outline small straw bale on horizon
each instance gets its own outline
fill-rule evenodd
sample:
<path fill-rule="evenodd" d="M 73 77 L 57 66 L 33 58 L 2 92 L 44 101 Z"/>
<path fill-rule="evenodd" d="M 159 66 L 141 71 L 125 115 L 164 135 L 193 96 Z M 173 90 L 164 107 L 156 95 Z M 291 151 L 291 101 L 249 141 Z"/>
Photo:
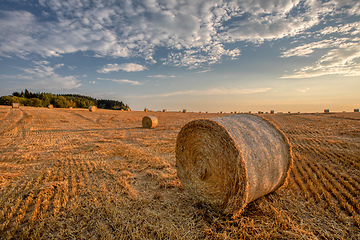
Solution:
<path fill-rule="evenodd" d="M 20 103 L 12 103 L 12 108 L 20 108 Z"/>
<path fill-rule="evenodd" d="M 95 106 L 90 106 L 89 109 L 90 112 L 95 112 L 97 109 L 97 107 Z"/>

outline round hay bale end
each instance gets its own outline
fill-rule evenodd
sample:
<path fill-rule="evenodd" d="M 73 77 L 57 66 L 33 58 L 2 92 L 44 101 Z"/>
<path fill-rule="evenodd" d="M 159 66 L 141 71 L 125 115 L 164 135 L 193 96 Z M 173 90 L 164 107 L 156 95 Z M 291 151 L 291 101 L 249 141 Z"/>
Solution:
<path fill-rule="evenodd" d="M 201 119 L 192 121 L 183 126 L 177 137 L 176 146 L 176 163 L 178 176 L 184 186 L 193 198 L 202 201 L 227 214 L 231 214 L 235 217 L 240 214 L 248 203 L 278 189 L 285 181 L 289 173 L 292 162 L 291 148 L 287 139 L 278 129 L 260 117 L 247 114 L 240 114 L 210 119 Z"/>
<path fill-rule="evenodd" d="M 90 106 L 89 109 L 90 112 L 95 112 L 97 109 L 97 107 L 95 106 Z"/>
<path fill-rule="evenodd" d="M 157 117 L 152 115 L 153 116 L 147 116 L 143 117 L 142 122 L 142 126 L 145 128 L 153 128 L 157 127 L 158 123 L 158 121 Z"/>
<path fill-rule="evenodd" d="M 52 104 L 48 105 L 49 110 L 50 109 L 53 109 L 54 108 Z"/>

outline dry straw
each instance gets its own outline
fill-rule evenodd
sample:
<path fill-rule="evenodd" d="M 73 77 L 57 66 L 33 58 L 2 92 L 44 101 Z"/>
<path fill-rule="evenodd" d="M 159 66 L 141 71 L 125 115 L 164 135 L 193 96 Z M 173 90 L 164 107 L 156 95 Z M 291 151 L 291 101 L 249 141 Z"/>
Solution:
<path fill-rule="evenodd" d="M 278 189 L 285 181 L 289 173 L 292 161 L 291 154 L 291 148 L 285 135 L 279 130 L 261 117 L 247 114 L 239 114 L 219 118 L 194 120 L 184 125 L 177 137 L 176 148 L 176 158 L 177 174 L 184 186 L 193 197 L 210 205 L 216 209 L 220 210 L 227 214 L 239 215 L 248 203 Z"/>
<path fill-rule="evenodd" d="M 97 108 L 96 106 L 90 106 L 89 109 L 89 111 L 94 112 L 98 109 Z"/>
<path fill-rule="evenodd" d="M 20 108 L 20 104 L 18 103 L 12 103 L 12 108 Z"/>
<path fill-rule="evenodd" d="M 53 105 L 51 104 L 49 105 L 48 106 L 49 109 L 53 109 Z"/>
<path fill-rule="evenodd" d="M 142 126 L 145 128 L 153 128 L 157 127 L 158 123 L 158 121 L 157 117 L 152 115 L 153 116 L 147 116 L 143 117 L 142 122 Z"/>

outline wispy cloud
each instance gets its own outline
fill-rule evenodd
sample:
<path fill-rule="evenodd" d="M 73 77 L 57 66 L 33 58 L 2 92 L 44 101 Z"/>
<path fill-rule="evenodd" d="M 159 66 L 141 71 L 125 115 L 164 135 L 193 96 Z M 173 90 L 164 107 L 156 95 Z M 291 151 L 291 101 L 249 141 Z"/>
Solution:
<path fill-rule="evenodd" d="M 322 50 L 326 52 L 313 64 L 293 71 L 293 73 L 282 76 L 282 78 L 309 78 L 327 75 L 358 76 L 360 76 L 360 67 L 359 63 L 360 57 L 360 22 L 354 22 L 356 23 L 351 23 L 334 27 L 330 26 L 323 29 L 313 34 L 317 38 L 328 38 L 320 41 L 314 41 L 311 43 L 303 44 L 294 48 L 287 50 L 282 53 L 282 58 L 295 57 L 309 57 L 317 51 Z"/>
<path fill-rule="evenodd" d="M 271 90 L 271 88 L 264 88 L 244 89 L 240 88 L 238 89 L 230 88 L 232 89 L 224 88 L 212 88 L 214 89 L 204 90 L 195 90 L 181 91 L 166 93 L 159 94 L 147 95 L 138 96 L 136 97 L 143 98 L 164 97 L 178 96 L 181 95 L 199 96 L 214 95 L 240 95 L 249 94 L 262 93 L 267 92 Z"/>
<path fill-rule="evenodd" d="M 304 93 L 311 91 L 310 90 L 310 88 L 306 88 L 304 89 L 298 89 L 299 92 Z"/>
<path fill-rule="evenodd" d="M 300 68 L 299 70 L 295 70 L 293 74 L 284 75 L 282 78 L 309 78 L 327 75 L 357 76 L 360 76 L 360 67 L 359 63 L 360 57 L 360 43 L 352 41 L 350 42 L 345 42 L 336 48 L 330 50 L 312 65 Z"/>
<path fill-rule="evenodd" d="M 15 82 L 25 80 L 28 82 L 22 85 L 30 86 L 32 88 L 45 89 L 43 88 L 52 89 L 72 89 L 80 87 L 81 85 L 80 81 L 74 76 L 63 76 L 59 74 L 55 73 L 55 68 L 56 69 L 64 65 L 62 64 L 58 64 L 52 67 L 48 61 L 33 61 L 33 66 L 29 68 L 17 68 L 25 74 L 9 75 L 0 75 L 0 79 L 7 79 L 11 80 Z"/>
<path fill-rule="evenodd" d="M 97 72 L 102 73 L 116 72 L 122 70 L 122 71 L 131 72 L 136 72 L 145 70 L 147 68 L 141 65 L 133 63 L 116 64 L 116 63 L 114 64 L 108 64 L 102 68 L 98 70 L 97 71 Z"/>
<path fill-rule="evenodd" d="M 214 70 L 211 69 L 205 69 L 207 70 L 203 70 L 196 72 L 199 73 L 204 73 L 209 72 Z"/>
<path fill-rule="evenodd" d="M 115 82 L 123 84 L 138 85 L 142 85 L 144 84 L 138 81 L 131 80 L 125 79 L 119 79 L 103 78 L 98 78 L 98 80 L 109 81 Z"/>
<path fill-rule="evenodd" d="M 177 76 L 173 75 L 151 75 L 146 77 L 153 78 L 174 78 Z"/>

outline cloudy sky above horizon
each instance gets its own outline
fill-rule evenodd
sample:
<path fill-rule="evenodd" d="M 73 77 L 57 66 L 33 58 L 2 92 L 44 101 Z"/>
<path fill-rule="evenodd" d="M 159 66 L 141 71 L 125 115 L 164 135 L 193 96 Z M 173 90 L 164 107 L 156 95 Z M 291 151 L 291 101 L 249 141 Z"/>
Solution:
<path fill-rule="evenodd" d="M 161 109 L 199 111 L 254 111 L 263 110 L 314 112 L 329 108 L 335 111 L 349 111 L 360 106 L 360 0 L 354 0 L 133 0 L 104 0 L 100 1 L 82 0 L 1 0 L 0 8 L 0 96 L 26 89 L 34 92 L 75 93 L 91 96 L 100 99 L 111 99 L 122 100 L 135 110 L 142 110 L 146 107 L 153 110 Z"/>

